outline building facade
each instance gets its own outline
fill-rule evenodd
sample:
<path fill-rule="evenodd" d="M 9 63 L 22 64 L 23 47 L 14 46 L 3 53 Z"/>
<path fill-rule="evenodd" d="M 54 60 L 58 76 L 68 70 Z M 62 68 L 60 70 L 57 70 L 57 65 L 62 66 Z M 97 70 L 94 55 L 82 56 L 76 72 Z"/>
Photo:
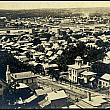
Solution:
<path fill-rule="evenodd" d="M 108 73 L 105 74 L 100 78 L 98 84 L 100 85 L 98 86 L 102 88 L 106 88 L 110 87 L 110 74 L 106 74 Z"/>
<path fill-rule="evenodd" d="M 84 65 L 86 64 L 83 64 L 83 58 L 82 60 L 80 56 L 76 56 L 78 57 L 75 59 L 75 64 L 73 65 L 68 65 L 68 72 L 69 74 L 68 79 L 73 82 L 76 83 L 80 82 L 79 81 L 78 77 L 79 77 L 81 72 L 85 71 L 89 71 L 90 70 L 90 66 L 88 64 Z"/>

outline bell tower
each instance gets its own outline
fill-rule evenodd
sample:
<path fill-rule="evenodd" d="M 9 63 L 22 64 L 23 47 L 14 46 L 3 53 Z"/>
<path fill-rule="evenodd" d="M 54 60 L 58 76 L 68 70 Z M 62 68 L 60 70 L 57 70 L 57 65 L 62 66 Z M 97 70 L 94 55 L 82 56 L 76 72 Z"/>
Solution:
<path fill-rule="evenodd" d="M 75 65 L 79 67 L 81 67 L 83 64 L 83 60 L 80 56 L 77 56 L 76 60 L 75 58 Z"/>
<path fill-rule="evenodd" d="M 9 67 L 9 65 L 7 65 L 6 74 L 6 81 L 8 84 L 11 80 L 10 73 L 11 73 Z"/>

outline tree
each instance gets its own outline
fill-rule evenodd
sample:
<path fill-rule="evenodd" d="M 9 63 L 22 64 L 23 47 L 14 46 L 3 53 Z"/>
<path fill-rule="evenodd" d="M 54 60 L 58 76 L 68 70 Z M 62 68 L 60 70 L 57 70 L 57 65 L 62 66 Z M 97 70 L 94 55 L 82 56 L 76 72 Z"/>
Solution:
<path fill-rule="evenodd" d="M 72 43 L 72 39 L 69 37 L 67 40 L 68 45 L 70 43 Z"/>
<path fill-rule="evenodd" d="M 55 78 L 58 82 L 59 78 L 60 75 L 58 71 L 54 70 L 54 68 L 49 68 L 48 74 L 53 78 L 51 79 Z"/>
<path fill-rule="evenodd" d="M 45 47 L 44 49 L 43 45 L 39 45 L 36 47 L 36 51 L 43 52 L 45 51 Z"/>
<path fill-rule="evenodd" d="M 37 64 L 34 69 L 36 71 L 34 72 L 42 75 L 45 75 L 44 69 L 42 65 L 41 64 Z"/>
<path fill-rule="evenodd" d="M 97 46 L 102 47 L 104 44 L 103 40 L 99 39 L 96 41 L 96 45 L 99 45 Z"/>
<path fill-rule="evenodd" d="M 33 45 L 37 45 L 42 43 L 41 42 L 40 37 L 39 39 L 38 37 L 33 40 Z"/>

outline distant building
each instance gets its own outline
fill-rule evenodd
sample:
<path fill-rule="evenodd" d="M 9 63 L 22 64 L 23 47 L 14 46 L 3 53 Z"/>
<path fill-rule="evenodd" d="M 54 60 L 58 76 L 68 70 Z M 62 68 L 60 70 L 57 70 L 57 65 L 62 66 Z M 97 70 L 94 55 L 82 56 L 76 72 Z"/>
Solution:
<path fill-rule="evenodd" d="M 106 64 L 110 64 L 110 51 L 109 51 L 105 53 L 107 54 L 106 55 L 103 59 L 103 63 Z"/>
<path fill-rule="evenodd" d="M 106 88 L 110 87 L 110 74 L 105 73 L 99 80 L 99 82 L 98 82 L 100 87 L 102 88 Z"/>
<path fill-rule="evenodd" d="M 70 81 L 74 82 L 75 83 L 79 83 L 79 78 L 77 77 L 79 77 L 81 72 L 85 71 L 89 71 L 90 67 L 88 64 L 83 64 L 83 58 L 82 60 L 80 56 L 76 56 L 78 57 L 75 59 L 75 64 L 73 65 L 68 65 L 68 69 L 69 77 L 68 77 Z"/>
<path fill-rule="evenodd" d="M 33 72 L 29 71 L 25 72 L 14 73 L 11 73 L 9 69 L 9 66 L 7 66 L 6 77 L 6 79 L 7 83 L 12 82 L 16 82 L 21 83 L 30 84 L 36 82 L 37 78 L 37 74 L 36 76 Z"/>
<path fill-rule="evenodd" d="M 28 84 L 30 84 L 36 82 L 37 78 L 37 77 L 33 72 L 29 71 L 25 72 L 13 73 L 11 73 L 11 79 L 15 82 L 23 83 Z"/>

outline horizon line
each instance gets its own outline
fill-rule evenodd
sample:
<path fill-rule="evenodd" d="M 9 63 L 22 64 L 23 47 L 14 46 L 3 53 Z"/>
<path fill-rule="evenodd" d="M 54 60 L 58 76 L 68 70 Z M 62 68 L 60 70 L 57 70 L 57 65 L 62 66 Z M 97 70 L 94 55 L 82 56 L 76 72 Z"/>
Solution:
<path fill-rule="evenodd" d="M 26 8 L 22 9 L 24 8 L 18 9 L 7 9 L 1 8 L 0 10 L 14 10 L 12 11 L 17 10 L 35 10 L 39 9 L 37 10 L 48 9 L 81 9 L 94 8 L 110 8 L 110 7 L 74 7 L 62 8 L 57 8 L 53 7 L 55 8 L 32 8 L 34 9 L 30 8 L 28 9 Z"/>

